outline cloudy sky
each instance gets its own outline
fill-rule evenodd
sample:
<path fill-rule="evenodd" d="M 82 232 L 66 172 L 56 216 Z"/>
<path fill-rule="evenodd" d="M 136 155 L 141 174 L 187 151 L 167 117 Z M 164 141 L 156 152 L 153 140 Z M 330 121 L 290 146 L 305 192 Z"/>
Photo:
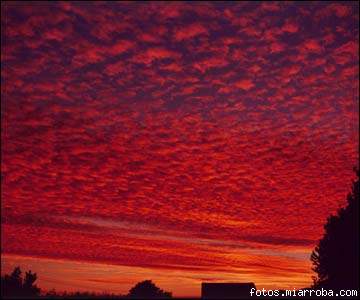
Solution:
<path fill-rule="evenodd" d="M 311 284 L 310 253 L 323 232 L 323 225 L 328 215 L 344 204 L 358 159 L 358 29 L 359 15 L 357 2 L 287 3 L 266 2 L 208 3 L 84 3 L 71 2 L 13 3 L 1 3 L 1 119 L 2 165 L 1 237 L 2 273 L 18 265 L 38 273 L 40 286 L 44 289 L 105 291 L 125 293 L 138 281 L 148 279 L 177 296 L 199 296 L 202 281 L 254 282 L 258 288 L 299 288 Z"/>

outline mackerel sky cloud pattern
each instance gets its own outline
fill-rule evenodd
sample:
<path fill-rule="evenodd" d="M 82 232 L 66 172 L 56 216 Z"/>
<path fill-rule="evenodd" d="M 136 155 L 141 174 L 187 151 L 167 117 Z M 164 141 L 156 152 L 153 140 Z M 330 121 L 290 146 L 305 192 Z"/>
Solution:
<path fill-rule="evenodd" d="M 254 4 L 249 2 L 225 3 L 119 3 L 93 2 L 2 3 L 1 90 L 2 192 L 1 251 L 7 261 L 22 259 L 29 262 L 36 257 L 44 271 L 55 262 L 82 264 L 89 275 L 99 271 L 98 264 L 105 264 L 115 269 L 132 267 L 137 279 L 146 270 L 177 295 L 198 295 L 200 281 L 254 281 L 258 287 L 305 287 L 311 280 L 309 254 L 322 234 L 322 227 L 326 217 L 344 203 L 358 159 L 358 44 L 358 3 L 345 1 L 307 4 L 270 2 Z M 86 281 L 79 266 L 80 287 L 91 287 L 96 281 L 99 290 L 112 287 L 114 279 Z M 126 292 L 134 282 L 118 282 L 129 279 L 118 275 L 115 282 L 119 292 Z M 70 288 L 57 280 L 55 272 L 48 286 Z"/>

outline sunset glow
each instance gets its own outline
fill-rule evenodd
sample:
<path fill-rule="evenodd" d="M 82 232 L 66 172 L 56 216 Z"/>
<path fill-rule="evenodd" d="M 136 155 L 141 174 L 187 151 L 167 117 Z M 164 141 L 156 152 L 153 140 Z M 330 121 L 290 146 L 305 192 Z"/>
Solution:
<path fill-rule="evenodd" d="M 358 4 L 353 2 L 299 4 L 284 2 L 191 3 L 187 2 L 165 3 L 45 2 L 39 4 L 2 2 L 1 91 L 1 140 L 2 144 L 1 233 L 2 275 L 17 266 L 35 271 L 39 275 L 38 285 L 43 289 L 97 291 L 125 294 L 138 281 L 150 279 L 175 296 L 199 296 L 201 282 L 254 282 L 258 288 L 299 288 L 311 285 L 310 253 L 323 234 L 323 225 L 327 217 L 345 203 L 354 176 L 353 168 L 358 162 L 359 129 Z"/>

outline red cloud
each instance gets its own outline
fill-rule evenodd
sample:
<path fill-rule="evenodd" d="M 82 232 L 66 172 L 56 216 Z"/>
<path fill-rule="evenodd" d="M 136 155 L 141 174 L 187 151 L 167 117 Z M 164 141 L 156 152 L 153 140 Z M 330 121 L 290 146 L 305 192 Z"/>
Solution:
<path fill-rule="evenodd" d="M 288 21 L 282 26 L 281 30 L 284 32 L 292 33 L 296 33 L 299 29 L 299 26 L 295 23 L 293 23 Z"/>
<path fill-rule="evenodd" d="M 234 83 L 234 85 L 239 88 L 247 91 L 248 90 L 254 87 L 256 85 L 251 81 L 253 80 L 247 79 L 243 79 L 238 81 Z"/>
<path fill-rule="evenodd" d="M 50 40 L 55 40 L 60 42 L 70 34 L 69 30 L 67 33 L 66 31 L 55 28 L 50 30 L 49 30 L 44 33 L 45 38 L 49 39 Z"/>
<path fill-rule="evenodd" d="M 205 59 L 204 59 L 198 62 L 194 63 L 194 67 L 202 72 L 204 72 L 209 69 L 212 68 L 219 68 L 227 66 L 229 63 L 228 61 L 221 56 L 215 55 L 209 58 Z"/>
<path fill-rule="evenodd" d="M 116 55 L 121 54 L 124 52 L 125 52 L 134 47 L 135 43 L 131 41 L 127 40 L 122 40 L 115 43 L 115 44 L 105 50 L 107 52 L 112 55 Z"/>
<path fill-rule="evenodd" d="M 179 58 L 181 54 L 175 51 L 170 50 L 163 47 L 150 47 L 144 51 L 144 53 L 139 54 L 134 57 L 133 60 L 135 62 L 147 64 L 151 64 L 153 61 L 170 58 L 175 60 Z"/>
<path fill-rule="evenodd" d="M 317 40 L 312 39 L 310 40 L 305 41 L 303 45 L 305 49 L 313 52 L 319 52 L 323 49 L 322 48 L 320 44 Z"/>
<path fill-rule="evenodd" d="M 262 3 L 261 8 L 262 6 L 262 9 L 273 12 L 279 11 L 280 10 L 280 6 L 276 3 L 264 2 L 266 3 Z"/>
<path fill-rule="evenodd" d="M 273 43 L 271 43 L 270 46 L 270 51 L 273 53 L 275 53 L 283 51 L 285 49 L 285 45 L 283 43 L 275 42 Z"/>
<path fill-rule="evenodd" d="M 337 48 L 334 52 L 336 54 L 345 53 L 349 53 L 353 55 L 357 55 L 355 54 L 359 52 L 358 51 L 359 45 L 354 41 L 350 41 L 346 43 Z"/>
<path fill-rule="evenodd" d="M 121 61 L 118 62 L 114 64 L 111 64 L 107 66 L 106 66 L 105 70 L 107 74 L 111 75 L 115 75 L 120 73 L 124 71 L 126 67 L 126 65 Z"/>
<path fill-rule="evenodd" d="M 199 23 L 194 23 L 177 29 L 175 30 L 174 37 L 176 41 L 181 41 L 193 38 L 203 34 L 208 35 L 208 29 L 203 25 Z"/>
<path fill-rule="evenodd" d="M 350 10 L 348 6 L 336 4 L 330 4 L 328 8 L 334 12 L 337 17 L 346 17 L 350 12 Z"/>

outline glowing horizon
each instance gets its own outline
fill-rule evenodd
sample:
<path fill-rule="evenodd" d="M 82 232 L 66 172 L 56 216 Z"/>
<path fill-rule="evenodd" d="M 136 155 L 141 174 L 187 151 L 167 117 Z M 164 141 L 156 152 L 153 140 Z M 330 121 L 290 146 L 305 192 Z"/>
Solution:
<path fill-rule="evenodd" d="M 42 292 L 46 292 L 54 289 L 58 292 L 74 292 L 78 291 L 82 292 L 109 293 L 124 295 L 138 282 L 149 279 L 166 291 L 172 291 L 173 297 L 199 297 L 200 295 L 202 282 L 241 282 L 253 281 L 254 275 L 248 270 L 230 271 L 219 273 L 215 271 L 211 272 L 207 271 L 203 273 L 191 270 L 161 269 L 146 267 L 115 265 L 108 263 L 99 263 L 73 260 L 69 259 L 57 259 L 42 257 L 35 257 L 3 254 L 3 262 L 2 273 L 7 274 L 11 273 L 15 266 L 20 266 L 23 272 L 30 270 L 35 271 L 38 276 L 37 284 L 42 288 Z M 302 268 L 302 271 L 290 275 L 292 284 L 288 284 L 288 279 L 283 277 L 281 274 L 275 275 L 276 271 L 270 269 L 274 266 L 268 266 L 269 272 L 262 277 L 258 282 L 254 281 L 258 289 L 264 288 L 269 289 L 290 289 L 308 287 L 311 282 L 311 278 L 303 278 L 308 274 L 313 275 L 307 271 L 310 269 L 310 262 L 307 258 L 308 269 L 304 268 L 303 262 L 296 264 Z M 271 280 L 267 281 L 268 276 Z M 244 271 L 248 273 L 239 273 Z"/>

